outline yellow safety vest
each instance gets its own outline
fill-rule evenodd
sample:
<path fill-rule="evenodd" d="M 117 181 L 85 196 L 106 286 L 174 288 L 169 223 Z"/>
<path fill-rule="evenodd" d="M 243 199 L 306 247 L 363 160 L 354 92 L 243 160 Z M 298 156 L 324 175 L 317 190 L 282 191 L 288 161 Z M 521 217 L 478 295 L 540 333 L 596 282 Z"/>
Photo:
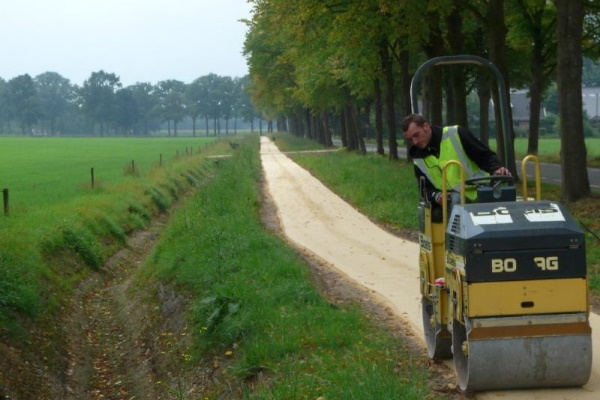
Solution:
<path fill-rule="evenodd" d="M 422 158 L 417 158 L 413 159 L 414 164 L 421 170 L 428 179 L 437 189 L 442 190 L 442 167 L 447 161 L 454 160 L 459 161 L 463 166 L 465 170 L 465 179 L 490 175 L 484 171 L 466 155 L 458 134 L 458 126 L 443 127 L 439 158 L 432 155 Z M 448 189 L 460 192 L 461 176 L 459 169 L 455 167 L 449 167 L 446 174 L 447 181 L 446 184 Z M 465 187 L 465 197 L 471 201 L 475 201 L 477 197 L 476 189 L 473 185 Z"/>

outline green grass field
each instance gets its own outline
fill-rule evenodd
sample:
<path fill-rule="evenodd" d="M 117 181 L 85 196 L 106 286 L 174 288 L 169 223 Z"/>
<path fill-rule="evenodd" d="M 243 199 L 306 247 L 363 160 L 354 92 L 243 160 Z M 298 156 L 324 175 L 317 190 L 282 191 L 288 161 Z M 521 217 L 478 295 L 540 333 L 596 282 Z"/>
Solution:
<path fill-rule="evenodd" d="M 0 188 L 9 188 L 11 199 L 11 209 L 18 213 L 22 208 L 37 207 L 63 202 L 81 194 L 91 187 L 91 169 L 94 169 L 95 187 L 100 188 L 106 185 L 115 185 L 124 182 L 131 177 L 132 160 L 136 175 L 144 176 L 153 168 L 159 165 L 161 157 L 165 165 L 177 157 L 198 152 L 215 138 L 50 138 L 0 137 Z"/>
<path fill-rule="evenodd" d="M 538 156 L 542 162 L 556 163 L 560 163 L 560 139 L 554 138 L 545 138 L 540 140 L 538 146 Z M 589 167 L 600 167 L 600 138 L 586 138 L 585 140 L 587 153 L 587 162 Z M 527 155 L 528 139 L 524 138 L 517 138 L 515 141 L 515 156 L 520 159 L 521 159 Z M 495 150 L 496 146 L 495 141 L 491 141 L 489 146 Z"/>

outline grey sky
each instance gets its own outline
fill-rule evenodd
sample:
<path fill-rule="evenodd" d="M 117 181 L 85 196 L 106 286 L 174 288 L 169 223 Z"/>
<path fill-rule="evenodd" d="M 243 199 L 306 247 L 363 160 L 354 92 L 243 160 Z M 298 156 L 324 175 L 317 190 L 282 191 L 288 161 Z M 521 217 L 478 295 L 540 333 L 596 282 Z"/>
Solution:
<path fill-rule="evenodd" d="M 251 5 L 245 0 L 0 0 L 0 77 L 6 80 L 27 73 L 33 77 L 47 71 L 57 72 L 79 86 L 95 71 L 103 70 L 118 75 L 125 86 L 138 82 L 156 83 L 161 80 L 175 79 L 188 83 L 201 76 L 213 73 L 224 76 L 240 77 L 248 73 L 246 62 L 241 54 L 247 26 L 238 20 L 250 18 Z"/>

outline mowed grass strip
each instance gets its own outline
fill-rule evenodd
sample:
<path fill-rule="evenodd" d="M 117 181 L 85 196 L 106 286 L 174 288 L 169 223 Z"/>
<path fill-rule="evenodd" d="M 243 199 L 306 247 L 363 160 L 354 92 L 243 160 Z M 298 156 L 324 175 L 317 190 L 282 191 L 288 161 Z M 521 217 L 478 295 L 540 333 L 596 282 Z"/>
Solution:
<path fill-rule="evenodd" d="M 390 162 L 387 158 L 372 154 L 364 156 L 351 152 L 341 150 L 335 153 L 317 154 L 294 154 L 290 156 L 339 195 L 374 220 L 393 229 L 407 230 L 416 232 L 418 228 L 416 214 L 418 195 L 413 166 L 404 160 Z M 589 197 L 572 204 L 564 204 L 572 216 L 578 220 L 586 235 L 586 251 L 591 287 L 596 294 L 600 296 L 600 194 L 594 193 Z M 307 144 L 295 144 L 310 140 L 295 137 L 287 134 L 276 134 L 276 144 L 287 151 L 292 151 L 296 148 L 307 148 Z M 557 138 L 540 140 L 540 158 L 550 161 L 559 143 Z M 542 185 L 542 198 L 560 202 L 560 187 L 553 185 Z M 589 153 L 600 155 L 600 139 L 586 139 L 590 147 Z M 530 182 L 529 194 L 536 193 L 532 182 Z M 526 145 L 524 140 L 519 141 L 521 148 Z M 520 194 L 521 184 L 516 188 Z"/>
<path fill-rule="evenodd" d="M 259 186 L 260 168 L 258 139 L 254 138 L 243 143 L 232 159 L 222 160 L 218 174 L 176 213 L 145 265 L 144 282 L 155 280 L 170 282 L 185 291 L 191 303 L 189 319 L 194 336 L 195 361 L 208 360 L 214 368 L 213 356 L 224 367 L 219 371 L 226 376 L 227 383 L 206 393 L 204 398 L 221 398 L 225 386 L 233 387 L 237 395 L 250 399 L 422 399 L 435 398 L 428 387 L 428 369 L 421 358 L 414 359 L 404 345 L 381 327 L 374 326 L 356 306 L 331 304 L 313 287 L 308 267 L 281 239 L 262 226 L 259 213 L 261 205 Z"/>
<path fill-rule="evenodd" d="M 9 216 L 0 215 L 0 334 L 19 335 L 21 324 L 36 320 L 38 316 L 50 318 L 64 306 L 77 282 L 92 270 L 99 270 L 107 256 L 126 245 L 127 234 L 146 227 L 157 214 L 168 210 L 177 199 L 213 175 L 213 162 L 198 154 L 176 157 L 175 149 L 184 143 L 177 140 L 145 141 L 141 139 L 56 139 L 0 138 L 4 158 L 0 172 L 0 182 L 10 182 L 11 206 Z M 108 171 L 111 166 L 114 171 L 93 189 L 82 184 L 84 172 L 79 171 L 93 161 Z M 134 152 L 146 165 L 135 174 L 129 173 L 121 168 Z M 206 153 L 229 151 L 229 144 L 221 143 L 207 147 Z M 161 150 L 172 155 L 159 166 L 156 156 Z M 25 149 L 27 154 L 18 155 L 16 149 Z M 12 207 L 22 201 L 25 205 Z"/>

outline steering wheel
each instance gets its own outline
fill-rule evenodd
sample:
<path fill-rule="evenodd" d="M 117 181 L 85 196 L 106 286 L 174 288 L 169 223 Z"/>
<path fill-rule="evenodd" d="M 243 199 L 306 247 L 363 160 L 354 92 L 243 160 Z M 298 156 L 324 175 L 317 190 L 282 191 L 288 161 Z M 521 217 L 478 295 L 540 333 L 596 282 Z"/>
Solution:
<path fill-rule="evenodd" d="M 465 185 L 474 185 L 478 187 L 482 187 L 489 186 L 495 188 L 502 184 L 510 185 L 514 185 L 514 177 L 506 175 L 489 175 L 491 176 L 476 177 L 465 180 Z"/>

